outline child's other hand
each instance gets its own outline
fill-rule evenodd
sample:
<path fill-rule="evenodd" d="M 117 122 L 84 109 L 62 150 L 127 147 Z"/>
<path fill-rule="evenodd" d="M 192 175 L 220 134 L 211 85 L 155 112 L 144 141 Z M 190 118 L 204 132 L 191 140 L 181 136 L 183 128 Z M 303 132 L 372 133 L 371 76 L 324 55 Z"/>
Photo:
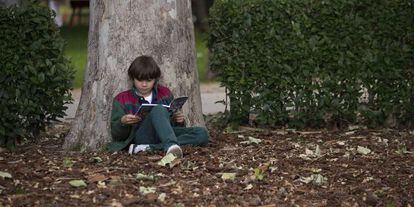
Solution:
<path fill-rule="evenodd" d="M 141 121 L 141 117 L 133 115 L 134 114 L 128 114 L 124 115 L 121 119 L 121 123 L 127 125 L 133 124 L 137 123 Z"/>
<path fill-rule="evenodd" d="M 172 119 L 173 117 L 173 120 L 177 123 L 183 123 L 184 121 L 184 116 L 182 112 L 175 112 L 173 115 Z"/>

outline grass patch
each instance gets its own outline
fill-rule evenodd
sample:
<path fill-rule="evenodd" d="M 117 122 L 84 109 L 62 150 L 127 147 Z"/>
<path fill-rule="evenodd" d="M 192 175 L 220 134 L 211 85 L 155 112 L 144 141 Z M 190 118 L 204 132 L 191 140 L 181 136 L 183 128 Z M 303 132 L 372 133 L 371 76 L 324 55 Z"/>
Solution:
<path fill-rule="evenodd" d="M 79 25 L 70 28 L 66 26 L 61 27 L 61 33 L 67 44 L 64 51 L 64 55 L 70 60 L 73 67 L 75 71 L 75 78 L 73 83 L 73 87 L 78 88 L 82 87 L 84 72 L 87 62 L 87 47 L 88 25 Z"/>
<path fill-rule="evenodd" d="M 208 57 L 207 38 L 207 33 L 203 33 L 195 31 L 195 36 L 196 56 L 196 60 L 199 79 L 200 82 L 206 82 L 206 74 L 208 65 Z"/>
<path fill-rule="evenodd" d="M 64 53 L 67 58 L 69 58 L 75 70 L 75 79 L 73 83 L 73 88 L 81 88 L 82 86 L 85 68 L 86 68 L 87 61 L 88 25 L 78 25 L 73 27 L 63 26 L 61 29 L 62 37 L 66 40 L 67 44 Z M 202 83 L 206 81 L 206 67 L 208 63 L 208 53 L 207 42 L 206 38 L 207 34 L 203 33 L 195 32 L 196 48 L 196 57 L 199 79 Z"/>

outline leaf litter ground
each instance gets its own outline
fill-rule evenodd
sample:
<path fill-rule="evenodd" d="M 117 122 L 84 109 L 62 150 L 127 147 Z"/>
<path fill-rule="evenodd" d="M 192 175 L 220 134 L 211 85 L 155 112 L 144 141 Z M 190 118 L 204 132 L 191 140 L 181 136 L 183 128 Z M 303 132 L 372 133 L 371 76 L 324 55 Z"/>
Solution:
<path fill-rule="evenodd" d="M 68 130 L 68 125 L 54 125 L 38 141 L 21 144 L 16 152 L 1 150 L 0 155 L 0 206 L 414 206 L 414 145 L 413 132 L 407 131 L 357 129 L 337 132 L 325 131 L 266 130 L 244 128 L 240 131 L 225 133 L 211 128 L 211 143 L 206 147 L 184 147 L 184 158 L 174 160 L 166 166 L 162 166 L 157 163 L 165 156 L 160 152 L 145 152 L 129 156 L 126 151 L 115 153 L 100 152 L 94 153 L 78 153 L 62 151 L 63 138 Z"/>

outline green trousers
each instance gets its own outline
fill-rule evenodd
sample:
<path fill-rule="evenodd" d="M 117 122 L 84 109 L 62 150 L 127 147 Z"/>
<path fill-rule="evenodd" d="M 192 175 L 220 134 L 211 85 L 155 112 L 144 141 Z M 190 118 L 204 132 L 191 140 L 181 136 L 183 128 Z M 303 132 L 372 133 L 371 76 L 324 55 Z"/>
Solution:
<path fill-rule="evenodd" d="M 209 137 L 206 129 L 202 127 L 172 127 L 170 120 L 170 114 L 167 109 L 159 105 L 152 109 L 150 113 L 146 115 L 146 116 L 135 133 L 135 136 L 133 140 L 133 144 L 149 144 L 152 150 L 161 150 L 166 151 L 171 146 L 175 144 L 180 145 L 189 145 L 198 146 L 207 145 Z"/>

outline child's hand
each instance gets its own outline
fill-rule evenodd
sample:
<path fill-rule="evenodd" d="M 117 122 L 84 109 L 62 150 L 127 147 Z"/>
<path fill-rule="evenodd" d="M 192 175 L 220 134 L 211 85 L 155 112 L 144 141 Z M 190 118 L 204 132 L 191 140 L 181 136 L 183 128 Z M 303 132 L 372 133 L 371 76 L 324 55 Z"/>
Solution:
<path fill-rule="evenodd" d="M 176 112 L 174 113 L 172 119 L 173 117 L 174 122 L 179 123 L 183 123 L 184 121 L 184 116 L 182 112 Z"/>
<path fill-rule="evenodd" d="M 133 124 L 137 123 L 141 121 L 141 117 L 133 115 L 134 114 L 128 114 L 124 115 L 121 119 L 121 123 L 127 125 Z"/>

